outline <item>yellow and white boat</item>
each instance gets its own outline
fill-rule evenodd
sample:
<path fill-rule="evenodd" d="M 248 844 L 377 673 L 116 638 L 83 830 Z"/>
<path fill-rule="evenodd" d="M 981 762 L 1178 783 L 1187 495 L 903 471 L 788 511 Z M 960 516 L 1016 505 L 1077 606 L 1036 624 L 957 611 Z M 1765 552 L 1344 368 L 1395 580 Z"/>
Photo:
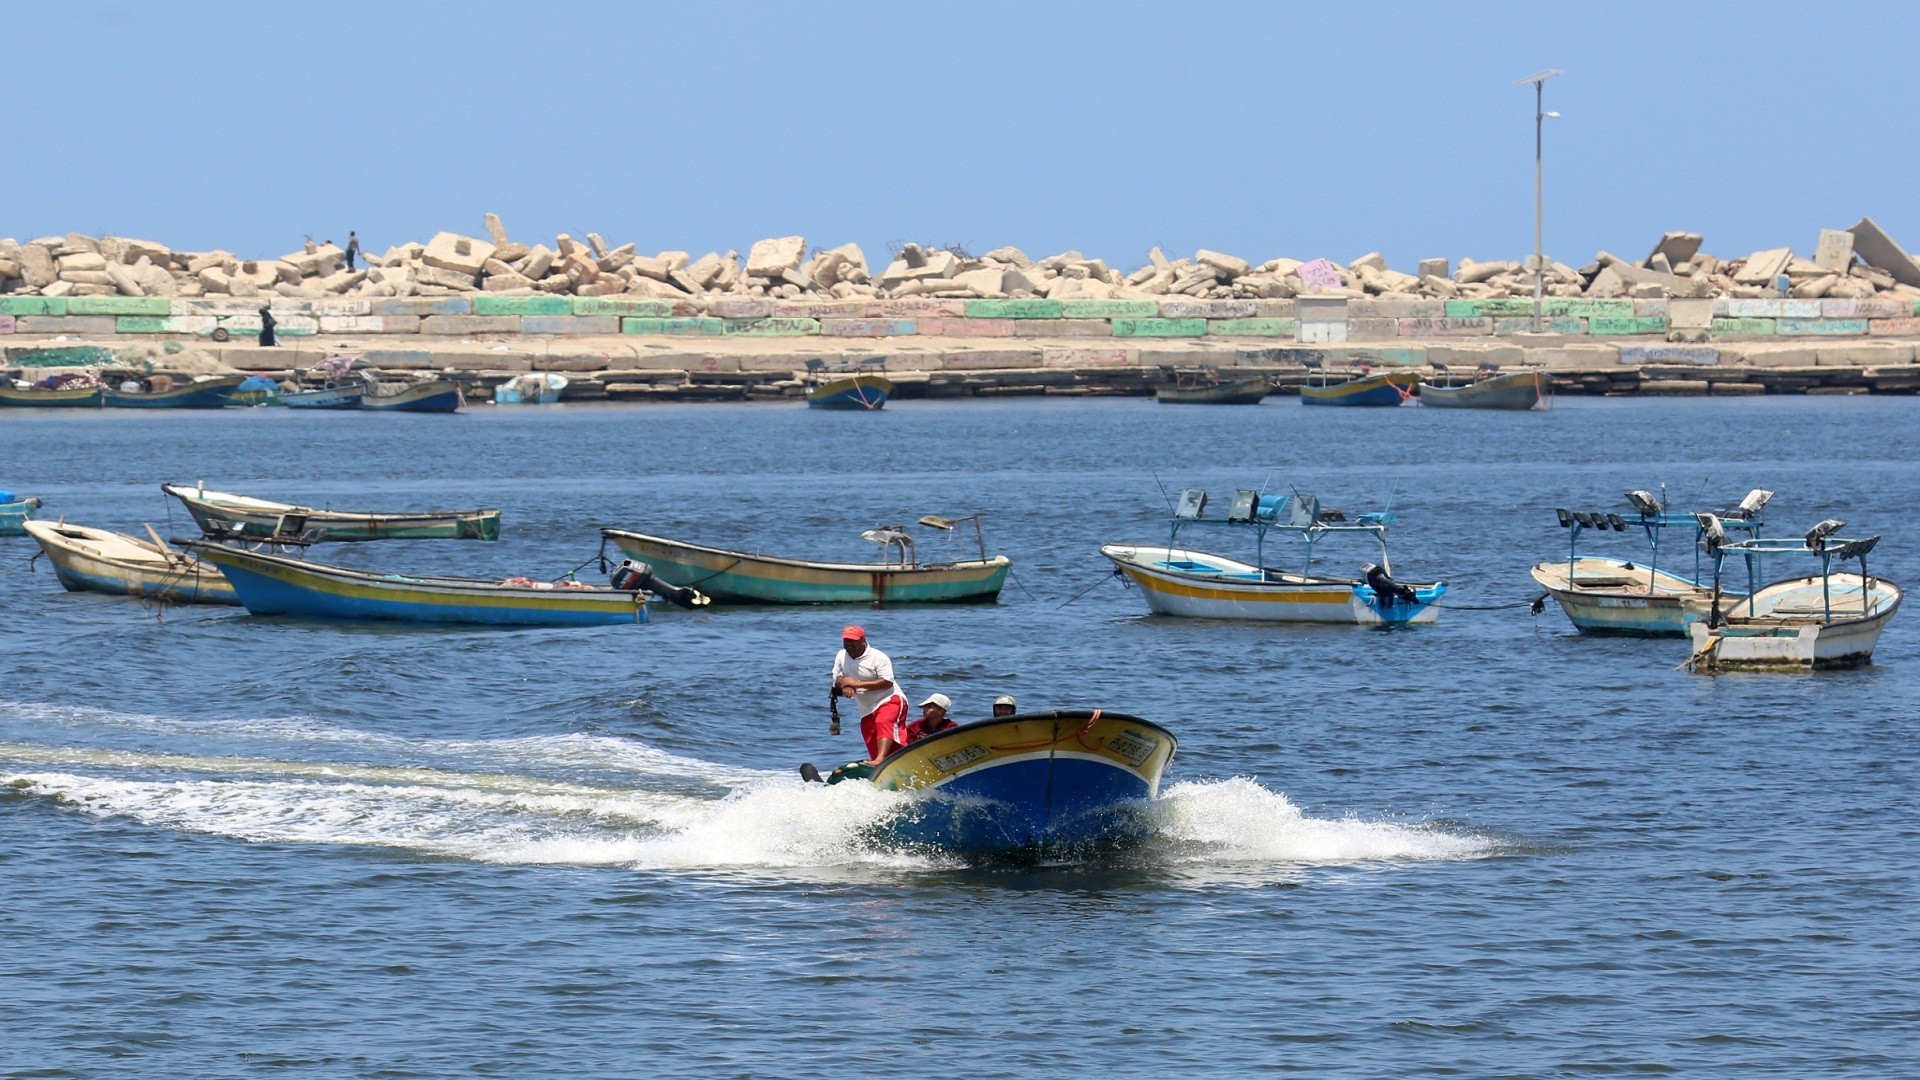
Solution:
<path fill-rule="evenodd" d="M 86 591 L 158 599 L 168 602 L 238 605 L 241 601 L 219 568 L 169 546 L 149 529 L 150 541 L 115 532 L 60 522 L 26 521 L 25 529 L 48 557 L 62 586 L 71 591 Z"/>

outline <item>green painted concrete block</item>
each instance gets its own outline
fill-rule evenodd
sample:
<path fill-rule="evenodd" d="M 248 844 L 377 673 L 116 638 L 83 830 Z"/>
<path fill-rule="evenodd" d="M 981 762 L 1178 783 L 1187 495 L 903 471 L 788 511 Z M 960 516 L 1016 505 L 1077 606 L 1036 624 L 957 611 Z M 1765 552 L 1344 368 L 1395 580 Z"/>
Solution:
<path fill-rule="evenodd" d="M 1725 317 L 1711 319 L 1710 332 L 1717 334 L 1771 335 L 1776 333 L 1776 320 L 1769 318 L 1745 317 Z"/>
<path fill-rule="evenodd" d="M 1151 300 L 1115 300 L 1084 299 L 1060 301 L 1062 317 L 1070 319 L 1132 317 L 1157 317 L 1159 313 L 1159 302 Z"/>
<path fill-rule="evenodd" d="M 30 315 L 63 316 L 68 315 L 68 299 L 64 297 L 22 296 L 0 297 L 0 314 L 17 316 Z"/>
<path fill-rule="evenodd" d="M 67 297 L 67 315 L 101 315 L 166 316 L 171 313 L 171 301 L 165 297 L 100 296 L 96 297 Z"/>
<path fill-rule="evenodd" d="M 1063 301 L 1044 299 L 966 300 L 966 316 L 972 318 L 1056 319 L 1063 316 Z"/>
<path fill-rule="evenodd" d="M 1864 335 L 1868 333 L 1868 321 L 1864 319 L 1793 319 L 1783 318 L 1777 321 L 1776 333 L 1782 335 Z"/>
<path fill-rule="evenodd" d="M 1589 318 L 1630 318 L 1635 316 L 1634 302 L 1629 299 L 1601 299 L 1549 298 L 1544 301 L 1545 314 L 1559 315 Z"/>
<path fill-rule="evenodd" d="M 1112 320 L 1112 332 L 1115 337 L 1196 337 L 1205 336 L 1208 330 L 1208 320 L 1201 318 L 1168 319 L 1162 318 L 1117 318 Z"/>
<path fill-rule="evenodd" d="M 701 318 L 691 317 L 673 318 L 651 317 L 626 317 L 621 320 L 623 333 L 632 334 L 701 335 L 722 335 L 725 331 L 726 320 L 718 318 Z"/>
<path fill-rule="evenodd" d="M 1588 332 L 1587 320 L 1569 316 L 1556 316 L 1542 319 L 1542 332 L 1563 335 L 1584 334 Z M 1533 321 L 1530 313 L 1524 316 L 1501 317 L 1494 320 L 1494 334 L 1501 335 L 1532 332 Z"/>
<path fill-rule="evenodd" d="M 169 317 L 165 316 L 144 315 L 124 316 L 116 317 L 116 333 L 127 333 L 155 334 L 168 332 Z"/>
<path fill-rule="evenodd" d="M 600 316 L 609 315 L 663 318 L 672 316 L 673 304 L 671 300 L 616 297 L 573 297 L 571 313 L 577 316 Z"/>
<path fill-rule="evenodd" d="M 1217 336 L 1292 336 L 1295 331 L 1297 320 L 1289 318 L 1238 318 L 1207 320 L 1207 334 Z"/>
<path fill-rule="evenodd" d="M 1508 298 L 1488 298 L 1473 300 L 1446 300 L 1445 305 L 1445 316 L 1451 318 L 1470 318 L 1531 315 L 1533 310 L 1532 299 Z"/>
<path fill-rule="evenodd" d="M 1623 335 L 1663 333 L 1668 329 L 1666 316 L 1624 317 L 1610 316 L 1590 318 L 1589 323 L 1590 333 L 1597 335 Z"/>
<path fill-rule="evenodd" d="M 817 319 L 801 317 L 766 317 L 762 318 L 726 319 L 724 333 L 729 336 L 784 337 L 816 335 L 820 333 L 820 325 Z"/>
<path fill-rule="evenodd" d="M 572 305 L 574 298 L 560 295 L 514 296 L 497 296 L 479 295 L 472 298 L 472 311 L 474 315 L 493 316 L 555 315 L 570 315 L 574 313 Z"/>

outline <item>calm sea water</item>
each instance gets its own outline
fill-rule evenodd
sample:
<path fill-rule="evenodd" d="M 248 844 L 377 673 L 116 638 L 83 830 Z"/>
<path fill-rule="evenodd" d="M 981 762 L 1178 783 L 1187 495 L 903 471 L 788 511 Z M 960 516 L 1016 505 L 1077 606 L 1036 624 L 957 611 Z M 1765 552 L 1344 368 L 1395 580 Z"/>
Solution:
<path fill-rule="evenodd" d="M 723 1075 L 1226 1073 L 1261 1067 L 1310 1075 L 1920 1074 L 1916 718 L 1920 624 L 1896 619 L 1870 669 L 1813 676 L 1696 676 L 1680 671 L 1684 642 L 1579 639 L 1556 609 L 1452 610 L 1430 629 L 1308 629 L 1152 618 L 1095 553 L 1101 541 L 1163 538 L 1166 487 L 1299 487 L 1349 510 L 1393 505 L 1399 575 L 1447 579 L 1456 605 L 1521 605 L 1536 594 L 1526 567 L 1565 550 L 1552 508 L 1620 509 L 1624 489 L 1665 487 L 1679 506 L 1718 506 L 1769 486 L 1777 535 L 1834 515 L 1885 538 L 1875 568 L 1908 583 L 1920 576 L 1920 429 L 1910 400 L 1564 401 L 1549 414 L 1159 407 L 1146 400 L 896 404 L 880 415 L 822 415 L 789 405 L 481 410 L 453 417 L 231 413 L 0 416 L 0 482 L 86 525 L 188 531 L 156 486 L 167 479 L 346 508 L 503 507 L 502 543 L 405 542 L 320 549 L 315 557 L 399 571 L 556 575 L 593 557 L 601 524 L 812 557 L 864 556 L 859 530 L 934 514 L 987 513 L 989 545 L 1017 563 L 1001 605 L 969 608 L 663 611 L 649 627 L 480 632 L 337 626 L 62 593 L 45 567 L 0 574 L 0 938 L 6 945 L 0 1072 L 43 1076 L 181 1073 Z M 842 623 L 863 621 L 916 697 L 938 690 L 975 718 L 1003 691 L 1029 706 L 1102 706 L 1159 720 L 1181 737 L 1154 842 L 1114 863 L 1008 869 L 889 854 L 862 839 L 893 805 L 872 789 L 803 787 L 794 765 L 854 757 L 855 737 L 828 738 L 821 689 Z M 1328 544 L 1326 568 L 1351 573 L 1371 551 Z M 31 554 L 29 540 L 5 540 L 0 566 Z"/>

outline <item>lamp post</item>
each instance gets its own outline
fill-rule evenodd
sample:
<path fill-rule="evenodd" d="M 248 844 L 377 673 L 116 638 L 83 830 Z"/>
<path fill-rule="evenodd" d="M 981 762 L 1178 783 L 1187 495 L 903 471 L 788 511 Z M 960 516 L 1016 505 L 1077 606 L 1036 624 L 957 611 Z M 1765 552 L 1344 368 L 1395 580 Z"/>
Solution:
<path fill-rule="evenodd" d="M 1543 128 L 1545 118 L 1557 118 L 1559 114 L 1543 111 L 1543 89 L 1545 81 L 1564 73 L 1558 69 L 1549 69 L 1516 81 L 1516 85 L 1532 84 L 1536 91 L 1536 150 L 1535 169 L 1536 191 L 1535 224 L 1535 250 L 1530 262 L 1534 285 L 1533 332 L 1540 333 L 1543 329 L 1544 274 L 1546 266 L 1543 244 Z"/>

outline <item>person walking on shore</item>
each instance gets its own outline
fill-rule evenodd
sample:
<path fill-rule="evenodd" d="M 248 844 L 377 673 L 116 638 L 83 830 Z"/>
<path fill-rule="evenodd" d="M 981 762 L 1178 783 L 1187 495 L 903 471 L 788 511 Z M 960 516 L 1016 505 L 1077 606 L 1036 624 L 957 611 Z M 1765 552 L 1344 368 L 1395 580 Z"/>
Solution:
<path fill-rule="evenodd" d="M 348 242 L 345 251 L 345 267 L 350 272 L 355 270 L 356 260 L 360 253 L 360 245 L 355 232 L 350 229 Z"/>
<path fill-rule="evenodd" d="M 272 314 L 269 306 L 263 305 L 259 310 L 261 325 L 258 342 L 261 347 L 273 347 L 277 345 L 277 340 L 275 329 L 277 323 Z"/>
<path fill-rule="evenodd" d="M 870 646 L 864 628 L 850 624 L 842 631 L 842 648 L 836 656 L 832 668 L 833 686 L 841 696 L 853 698 L 861 715 L 861 734 L 868 751 L 868 764 L 876 764 L 905 742 L 906 697 L 896 682 L 890 658 L 879 650 Z"/>

